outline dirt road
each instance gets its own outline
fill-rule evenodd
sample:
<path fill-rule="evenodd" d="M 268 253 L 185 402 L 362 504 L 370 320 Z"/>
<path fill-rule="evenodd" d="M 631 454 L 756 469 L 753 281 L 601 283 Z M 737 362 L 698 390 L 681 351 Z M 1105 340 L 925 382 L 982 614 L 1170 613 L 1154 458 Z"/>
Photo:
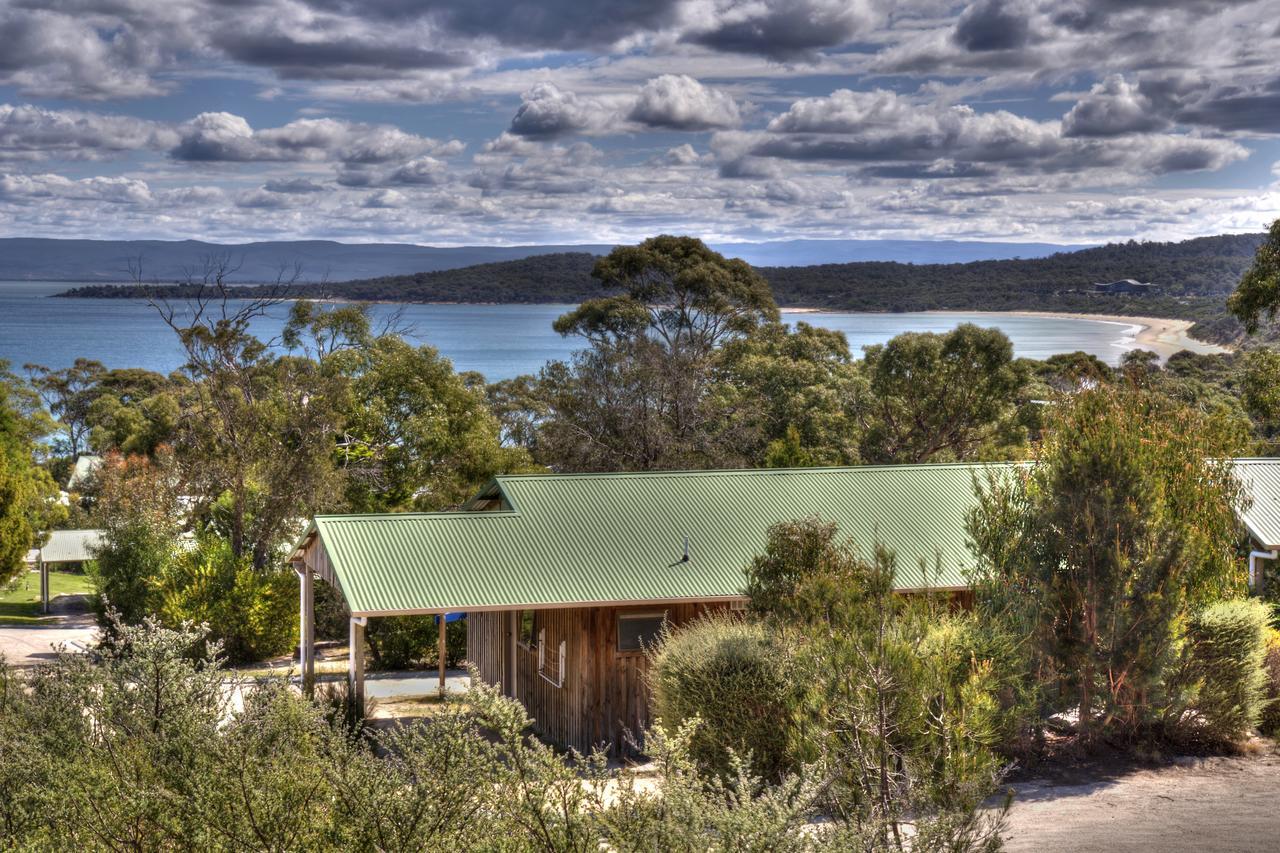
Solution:
<path fill-rule="evenodd" d="M 1092 777 L 1043 779 L 1014 784 L 1015 800 L 1006 837 L 1008 851 L 1060 851 L 1064 853 L 1151 851 L 1161 853 L 1203 853 L 1207 851 L 1280 851 L 1280 749 L 1269 743 L 1261 755 L 1244 758 L 1179 759 L 1175 765 L 1152 769 L 1118 769 L 1110 773 L 1090 771 Z"/>

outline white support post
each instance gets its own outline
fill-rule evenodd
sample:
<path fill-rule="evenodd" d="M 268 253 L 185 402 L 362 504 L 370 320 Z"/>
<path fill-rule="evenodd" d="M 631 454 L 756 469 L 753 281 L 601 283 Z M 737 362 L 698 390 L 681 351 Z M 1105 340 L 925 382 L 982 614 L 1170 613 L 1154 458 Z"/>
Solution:
<path fill-rule="evenodd" d="M 307 696 L 313 695 L 315 680 L 315 639 L 314 616 L 314 578 L 310 568 L 304 563 L 294 565 L 300 581 L 300 625 L 299 664 L 303 693 Z"/>
<path fill-rule="evenodd" d="M 446 625 L 446 614 L 442 613 L 438 615 L 439 622 L 438 645 L 438 663 L 439 693 L 442 700 L 446 694 L 446 660 L 447 656 L 446 652 L 447 648 Z"/>
<path fill-rule="evenodd" d="M 365 666 L 364 657 L 364 639 L 367 617 L 352 616 L 350 620 L 349 641 L 349 681 L 352 700 L 357 709 L 363 709 L 365 700 L 364 671 Z"/>
<path fill-rule="evenodd" d="M 38 563 L 40 574 L 40 590 L 42 605 L 42 613 L 47 615 L 50 611 L 49 576 L 48 564 L 43 559 L 43 553 L 41 549 L 38 558 Z"/>

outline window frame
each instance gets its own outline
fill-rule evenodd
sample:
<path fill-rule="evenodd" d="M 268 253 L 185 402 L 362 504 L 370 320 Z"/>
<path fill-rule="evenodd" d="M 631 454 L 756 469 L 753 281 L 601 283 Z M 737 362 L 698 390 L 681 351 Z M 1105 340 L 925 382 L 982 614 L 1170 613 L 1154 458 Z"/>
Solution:
<path fill-rule="evenodd" d="M 616 614 L 614 631 L 615 653 L 619 656 L 631 656 L 644 655 L 647 650 L 644 640 L 652 640 L 656 633 L 641 638 L 639 647 L 632 649 L 622 647 L 622 624 L 624 620 L 628 621 L 651 620 L 655 619 L 659 620 L 658 632 L 669 620 L 669 610 L 664 609 L 659 611 L 620 612 Z"/>

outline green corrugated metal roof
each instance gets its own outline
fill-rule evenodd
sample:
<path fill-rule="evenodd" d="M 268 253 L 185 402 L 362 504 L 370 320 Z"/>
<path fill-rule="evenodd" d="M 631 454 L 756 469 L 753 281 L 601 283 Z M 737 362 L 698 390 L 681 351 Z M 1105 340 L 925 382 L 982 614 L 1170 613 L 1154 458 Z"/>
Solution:
<path fill-rule="evenodd" d="M 987 469 L 1008 470 L 1008 465 L 930 464 L 841 468 L 502 476 L 488 490 L 501 492 L 511 506 L 503 511 L 331 516 L 317 516 L 313 526 L 327 552 L 352 612 L 358 614 L 732 597 L 742 594 L 745 566 L 763 549 L 769 525 L 810 515 L 833 521 L 867 553 L 878 540 L 898 553 L 899 587 L 917 588 L 927 584 L 919 563 L 926 562 L 931 586 L 959 587 L 973 562 L 964 528 L 967 511 L 974 505 L 973 480 Z M 679 562 L 688 536 L 690 561 Z"/>

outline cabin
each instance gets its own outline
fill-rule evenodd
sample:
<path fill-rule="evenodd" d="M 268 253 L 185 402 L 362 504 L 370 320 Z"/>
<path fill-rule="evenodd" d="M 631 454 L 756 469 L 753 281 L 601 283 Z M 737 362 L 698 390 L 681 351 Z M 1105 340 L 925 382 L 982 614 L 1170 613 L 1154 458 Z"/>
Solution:
<path fill-rule="evenodd" d="M 1158 293 L 1159 288 L 1156 284 L 1139 282 L 1133 279 L 1129 278 L 1116 281 L 1093 284 L 1093 292 L 1099 294 L 1118 294 L 1151 295 Z"/>
<path fill-rule="evenodd" d="M 320 516 L 314 519 L 289 558 L 302 583 L 301 669 L 305 687 L 314 683 L 314 583 L 317 578 L 339 589 L 350 610 L 350 671 L 354 692 L 363 696 L 363 636 L 368 620 L 397 615 L 466 613 L 469 657 L 483 679 L 524 703 L 546 740 L 582 751 L 606 743 L 618 754 L 626 751 L 628 734 L 641 732 L 650 722 L 646 651 L 664 624 L 677 626 L 708 612 L 744 607 L 745 568 L 763 549 L 770 525 L 811 515 L 832 522 L 863 549 L 882 543 L 898 554 L 898 585 L 902 592 L 942 591 L 962 599 L 967 595 L 966 573 L 973 565 L 964 525 L 975 502 L 974 483 L 1013 471 L 1010 465 L 929 464 L 838 468 L 499 476 L 456 512 Z"/>
<path fill-rule="evenodd" d="M 469 658 L 483 678 L 526 705 L 541 736 L 556 744 L 586 752 L 601 743 L 624 755 L 629 737 L 650 725 L 646 651 L 664 624 L 677 626 L 708 612 L 744 607 L 745 568 L 763 550 L 770 525 L 813 515 L 837 524 L 843 534 L 868 551 L 878 542 L 897 553 L 897 588 L 904 594 L 938 591 L 968 604 L 967 572 L 975 566 L 966 531 L 966 518 L 977 502 L 975 485 L 1014 475 L 1025 463 L 864 466 L 838 468 L 499 476 L 456 512 L 407 514 L 332 515 L 315 517 L 289 557 L 301 580 L 301 670 L 306 690 L 314 683 L 314 583 L 318 579 L 337 587 L 350 609 L 350 679 L 355 694 L 363 698 L 363 638 L 368 619 L 430 613 L 440 617 L 440 685 L 444 686 L 444 616 L 466 613 Z M 1280 459 L 1243 459 L 1233 462 L 1246 496 L 1238 514 L 1251 542 L 1250 585 L 1257 593 L 1263 587 L 1263 567 L 1280 555 Z"/>

